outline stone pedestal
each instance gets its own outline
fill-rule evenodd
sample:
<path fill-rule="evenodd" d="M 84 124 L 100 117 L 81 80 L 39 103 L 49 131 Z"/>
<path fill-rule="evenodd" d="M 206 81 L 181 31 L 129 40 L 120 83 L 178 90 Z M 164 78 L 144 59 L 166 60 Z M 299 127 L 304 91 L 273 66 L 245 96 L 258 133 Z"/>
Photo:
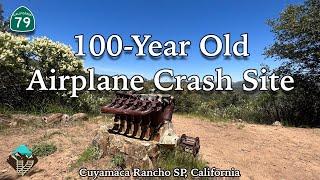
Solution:
<path fill-rule="evenodd" d="M 159 148 L 157 142 L 153 141 L 145 141 L 137 139 L 127 137 L 123 135 L 114 134 L 107 132 L 110 127 L 106 126 L 101 126 L 99 130 L 98 129 L 96 135 L 94 138 L 92 143 L 99 148 L 102 157 L 107 156 L 112 157 L 119 154 L 123 156 L 125 161 L 125 166 L 128 168 L 146 168 L 151 169 L 154 167 L 153 164 L 158 157 L 160 153 Z"/>

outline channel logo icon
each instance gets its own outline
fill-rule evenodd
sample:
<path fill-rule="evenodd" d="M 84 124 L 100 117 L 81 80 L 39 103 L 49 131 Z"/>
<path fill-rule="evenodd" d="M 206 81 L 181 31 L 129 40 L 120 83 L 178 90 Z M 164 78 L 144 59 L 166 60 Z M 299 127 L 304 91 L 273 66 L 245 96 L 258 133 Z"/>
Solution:
<path fill-rule="evenodd" d="M 37 157 L 32 154 L 32 151 L 25 145 L 23 144 L 19 146 L 13 151 L 12 151 L 7 160 L 7 161 L 16 171 L 18 175 L 23 176 L 30 171 L 30 170 L 38 161 Z"/>

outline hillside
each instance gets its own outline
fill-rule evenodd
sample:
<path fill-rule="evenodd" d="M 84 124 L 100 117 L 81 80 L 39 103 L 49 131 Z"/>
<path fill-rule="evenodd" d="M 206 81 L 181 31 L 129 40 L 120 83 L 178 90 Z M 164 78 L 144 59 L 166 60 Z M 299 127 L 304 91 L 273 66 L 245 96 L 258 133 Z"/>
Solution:
<path fill-rule="evenodd" d="M 208 162 L 210 166 L 225 169 L 233 167 L 241 171 L 242 179 L 319 179 L 320 165 L 320 129 L 289 128 L 241 123 L 215 123 L 179 115 L 175 115 L 173 121 L 176 132 L 180 135 L 184 133 L 191 136 L 199 136 L 201 143 L 200 153 L 203 159 Z M 23 127 L 6 130 L 0 134 L 0 178 L 16 178 L 14 170 L 6 163 L 6 159 L 12 149 L 22 143 L 25 143 L 30 146 L 38 142 L 46 140 L 54 143 L 57 147 L 57 151 L 51 155 L 39 158 L 39 161 L 27 178 L 38 179 L 42 179 L 50 175 L 52 179 L 71 178 L 79 178 L 77 168 L 71 170 L 70 166 L 75 162 L 90 143 L 95 134 L 95 130 L 101 125 L 106 123 L 105 120 L 96 118 L 85 122 L 77 123 L 72 126 L 66 127 L 65 126 L 49 128 Z M 110 159 L 105 158 L 97 161 L 87 163 L 82 166 L 100 169 L 110 167 Z"/>

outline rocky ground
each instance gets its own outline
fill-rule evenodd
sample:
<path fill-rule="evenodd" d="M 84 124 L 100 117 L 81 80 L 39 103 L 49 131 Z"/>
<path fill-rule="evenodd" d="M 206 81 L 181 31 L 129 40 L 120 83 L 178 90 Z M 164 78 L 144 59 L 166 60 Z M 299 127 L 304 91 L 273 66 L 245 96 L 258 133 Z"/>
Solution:
<path fill-rule="evenodd" d="M 191 136 L 199 136 L 201 143 L 200 156 L 208 162 L 209 166 L 225 169 L 229 169 L 233 167 L 241 171 L 242 179 L 320 179 L 320 129 L 285 128 L 280 126 L 270 126 L 241 123 L 215 123 L 197 119 L 197 118 L 175 115 L 173 119 L 174 128 L 179 135 L 184 133 Z M 77 168 L 71 169 L 70 166 L 76 162 L 82 152 L 88 147 L 95 135 L 95 130 L 107 122 L 101 117 L 79 122 L 67 126 L 63 125 L 45 127 L 23 126 L 12 127 L 0 132 L 0 179 L 17 179 L 15 171 L 5 162 L 12 149 L 21 144 L 26 144 L 29 146 L 39 142 L 46 141 L 54 143 L 57 147 L 57 152 L 49 156 L 40 158 L 38 163 L 27 176 L 19 179 L 74 179 L 79 177 Z M 103 159 L 85 164 L 86 167 L 103 169 L 111 166 L 109 158 L 103 158 Z"/>

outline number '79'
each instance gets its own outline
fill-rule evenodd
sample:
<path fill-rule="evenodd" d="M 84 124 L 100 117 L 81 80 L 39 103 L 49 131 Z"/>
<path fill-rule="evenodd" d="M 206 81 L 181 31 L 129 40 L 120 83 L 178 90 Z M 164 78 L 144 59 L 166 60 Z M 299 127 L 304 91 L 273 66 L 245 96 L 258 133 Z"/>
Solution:
<path fill-rule="evenodd" d="M 26 24 L 25 28 L 26 26 L 26 28 L 29 27 L 30 23 L 30 18 L 28 17 L 23 17 L 25 18 L 20 17 L 16 17 L 13 19 L 18 20 L 17 24 L 17 28 L 19 28 L 20 27 L 21 19 L 25 25 Z"/>

